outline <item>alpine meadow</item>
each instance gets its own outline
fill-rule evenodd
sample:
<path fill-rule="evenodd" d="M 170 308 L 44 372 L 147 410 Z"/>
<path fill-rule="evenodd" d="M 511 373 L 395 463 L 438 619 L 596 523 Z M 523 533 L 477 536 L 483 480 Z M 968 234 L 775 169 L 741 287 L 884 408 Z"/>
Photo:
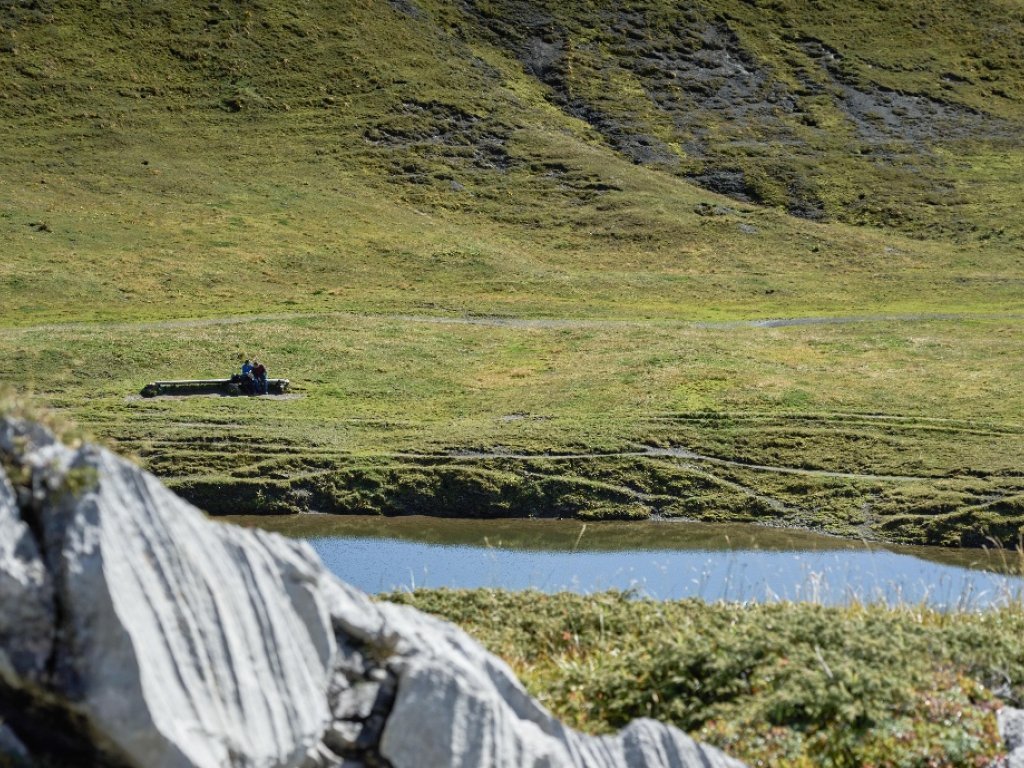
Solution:
<path fill-rule="evenodd" d="M 483 518 L 730 522 L 806 530 L 878 544 L 1001 549 L 1008 572 L 1020 575 L 1024 514 L 1024 2 L 1020 0 L 629 0 L 216 0 L 0 0 L 0 388 L 127 455 L 209 515 L 250 515 L 294 536 L 310 514 Z M 455 620 L 509 662 L 543 703 L 576 727 L 602 733 L 640 715 L 665 719 L 755 765 L 984 766 L 1002 754 L 994 710 L 1024 700 L 1020 605 L 961 615 L 915 606 L 661 602 L 621 593 L 582 595 L 482 590 L 417 591 L 386 596 Z M 258 397 L 141 397 L 149 381 L 227 378 L 253 355 L 292 384 L 287 394 Z"/>

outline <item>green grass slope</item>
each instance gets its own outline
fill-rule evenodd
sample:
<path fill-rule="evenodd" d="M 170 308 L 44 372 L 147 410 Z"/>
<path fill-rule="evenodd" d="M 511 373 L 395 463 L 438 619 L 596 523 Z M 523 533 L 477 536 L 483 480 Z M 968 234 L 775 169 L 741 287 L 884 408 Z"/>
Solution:
<path fill-rule="evenodd" d="M 755 520 L 893 540 L 955 544 L 1016 543 L 1024 516 L 1024 406 L 1016 341 L 1024 308 L 1020 194 L 1022 102 L 1020 4 L 729 2 L 711 5 L 510 2 L 88 3 L 39 1 L 0 8 L 0 361 L 0 379 L 122 445 L 211 511 L 427 512 L 485 516 L 533 514 Z M 140 400 L 130 397 L 149 379 L 223 375 L 253 353 L 296 383 L 298 398 L 286 400 Z M 814 321 L 770 328 L 752 321 L 781 317 Z"/>

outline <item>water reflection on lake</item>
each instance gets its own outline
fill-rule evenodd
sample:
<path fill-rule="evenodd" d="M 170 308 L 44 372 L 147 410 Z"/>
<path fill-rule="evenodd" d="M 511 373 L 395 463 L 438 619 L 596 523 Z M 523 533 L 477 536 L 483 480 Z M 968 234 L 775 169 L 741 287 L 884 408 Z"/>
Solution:
<path fill-rule="evenodd" d="M 1021 600 L 1024 590 L 1020 554 L 924 547 L 887 547 L 796 531 L 735 524 L 722 525 L 672 522 L 585 523 L 553 520 L 458 520 L 418 517 L 388 518 L 303 515 L 283 518 L 233 518 L 234 522 L 263 527 L 307 539 L 333 573 L 371 593 L 421 587 L 491 587 L 586 592 L 610 589 L 633 589 L 640 595 L 663 599 L 698 597 L 707 600 L 750 601 L 807 600 L 830 604 L 862 600 L 970 609 Z"/>

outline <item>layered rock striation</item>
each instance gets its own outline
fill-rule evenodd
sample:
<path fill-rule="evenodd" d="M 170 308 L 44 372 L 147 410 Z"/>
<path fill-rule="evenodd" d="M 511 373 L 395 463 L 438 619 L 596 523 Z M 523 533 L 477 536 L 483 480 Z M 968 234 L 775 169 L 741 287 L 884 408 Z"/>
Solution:
<path fill-rule="evenodd" d="M 998 727 L 1000 734 L 1004 740 L 1008 754 L 1005 764 L 1006 768 L 1024 768 L 1024 709 L 1005 707 L 998 713 Z"/>
<path fill-rule="evenodd" d="M 589 737 L 564 726 L 526 693 L 507 666 L 454 626 L 407 607 L 373 601 L 328 573 L 308 546 L 270 534 L 215 523 L 162 486 L 158 480 L 106 450 L 90 445 L 66 446 L 40 425 L 14 418 L 0 420 L 0 738 L 0 761 L 159 768 L 233 766 L 268 768 L 338 766 L 516 766 L 737 766 L 736 762 L 661 723 L 639 719 L 615 736 Z"/>

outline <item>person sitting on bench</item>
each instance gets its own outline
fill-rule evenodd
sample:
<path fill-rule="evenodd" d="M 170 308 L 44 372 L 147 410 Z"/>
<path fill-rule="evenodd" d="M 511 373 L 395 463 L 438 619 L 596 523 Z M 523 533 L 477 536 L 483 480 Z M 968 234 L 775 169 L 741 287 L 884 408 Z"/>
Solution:
<path fill-rule="evenodd" d="M 252 375 L 255 381 L 255 390 L 257 394 L 268 395 L 268 384 L 267 371 L 264 365 L 258 359 L 253 361 Z"/>
<path fill-rule="evenodd" d="M 253 373 L 254 367 L 253 363 L 247 358 L 243 364 L 241 370 L 241 389 L 248 395 L 253 395 L 256 393 L 255 380 Z"/>

